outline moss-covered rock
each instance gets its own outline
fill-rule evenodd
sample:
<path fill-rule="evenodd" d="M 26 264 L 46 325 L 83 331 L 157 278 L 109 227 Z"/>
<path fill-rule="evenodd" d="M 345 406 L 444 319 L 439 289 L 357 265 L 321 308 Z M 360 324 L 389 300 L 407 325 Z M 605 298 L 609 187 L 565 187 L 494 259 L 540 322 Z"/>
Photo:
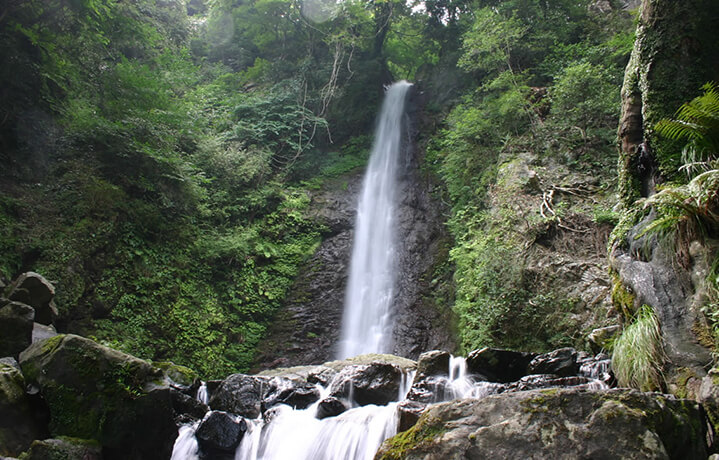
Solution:
<path fill-rule="evenodd" d="M 101 446 L 96 441 L 65 437 L 55 439 L 47 439 L 34 441 L 27 452 L 20 456 L 20 460 L 75 460 L 79 459 L 86 460 L 102 460 Z"/>
<path fill-rule="evenodd" d="M 5 362 L 0 362 L 0 415 L 0 452 L 0 456 L 15 456 L 26 450 L 33 440 L 45 434 L 40 423 L 35 417 L 30 403 L 25 392 L 25 381 L 19 369 Z"/>
<path fill-rule="evenodd" d="M 170 389 L 161 370 L 140 359 L 100 345 L 91 340 L 73 335 L 59 335 L 47 340 L 36 342 L 21 354 L 20 362 L 27 381 L 38 386 L 49 407 L 50 413 L 50 431 L 53 436 L 67 436 L 98 440 L 102 445 L 108 458 L 146 458 L 169 457 L 177 431 L 173 421 Z"/>
<path fill-rule="evenodd" d="M 626 390 L 585 391 L 574 389 L 550 389 L 495 395 L 479 400 L 474 399 L 458 400 L 434 406 L 428 409 L 413 428 L 385 441 L 375 459 L 421 459 L 425 460 L 479 458 L 548 458 L 565 459 L 588 458 L 639 458 L 706 459 L 707 447 L 705 443 L 706 425 L 699 407 L 696 403 L 663 395 Z"/>

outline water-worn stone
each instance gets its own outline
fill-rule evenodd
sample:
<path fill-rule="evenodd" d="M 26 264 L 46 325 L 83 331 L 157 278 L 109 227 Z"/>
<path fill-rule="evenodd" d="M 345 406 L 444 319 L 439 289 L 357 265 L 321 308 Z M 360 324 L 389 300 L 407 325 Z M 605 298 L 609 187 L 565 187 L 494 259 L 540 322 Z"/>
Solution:
<path fill-rule="evenodd" d="M 318 404 L 317 409 L 315 416 L 318 419 L 322 419 L 339 415 L 347 410 L 346 405 L 336 398 L 332 397 L 329 397 L 324 399 Z"/>
<path fill-rule="evenodd" d="M 261 377 L 238 374 L 231 375 L 221 382 L 217 388 L 211 388 L 208 381 L 208 388 L 210 388 L 211 396 L 209 402 L 209 406 L 214 410 L 230 412 L 251 419 L 257 418 L 261 412 L 261 404 L 263 397 L 263 389 L 267 383 L 268 379 Z"/>
<path fill-rule="evenodd" d="M 380 405 L 385 405 L 397 399 L 403 375 L 402 371 L 398 366 L 384 363 L 372 363 L 368 365 L 351 366 L 342 370 L 332 383 L 330 395 L 334 397 L 347 399 L 351 398 L 357 403 L 361 405 L 373 404 Z"/>
<path fill-rule="evenodd" d="M 502 383 L 513 382 L 528 374 L 528 365 L 536 355 L 531 353 L 491 348 L 485 348 L 472 351 L 467 357 L 466 362 L 468 371 L 474 374 L 479 374 L 489 381 Z"/>
<path fill-rule="evenodd" d="M 297 409 L 304 409 L 319 399 L 320 393 L 316 386 L 305 381 L 288 379 L 275 377 L 269 383 L 261 404 L 263 411 L 278 404 L 284 404 Z"/>
<path fill-rule="evenodd" d="M 172 387 L 171 391 L 172 405 L 175 415 L 176 420 L 179 416 L 184 420 L 189 418 L 195 420 L 202 419 L 209 409 L 207 405 L 199 401 L 195 398 L 180 391 Z"/>
<path fill-rule="evenodd" d="M 523 377 L 519 380 L 508 384 L 503 392 L 525 391 L 543 388 L 563 387 L 582 386 L 586 388 L 591 382 L 589 378 L 582 376 L 567 376 L 561 377 L 554 374 L 534 374 Z"/>
<path fill-rule="evenodd" d="M 29 449 L 22 457 L 23 460 L 103 460 L 101 445 L 97 441 L 64 437 L 61 439 L 53 439 L 37 440 L 33 442 Z"/>
<path fill-rule="evenodd" d="M 30 402 L 25 392 L 25 381 L 19 369 L 8 360 L 4 360 L 0 365 L 0 456 L 16 456 L 28 448 L 34 439 L 47 436 L 40 422 L 36 417 Z"/>
<path fill-rule="evenodd" d="M 428 404 L 410 400 L 404 400 L 398 404 L 397 408 L 399 420 L 398 423 L 398 432 L 406 431 L 415 425 L 426 408 Z"/>
<path fill-rule="evenodd" d="M 421 376 L 446 375 L 449 373 L 449 368 L 450 354 L 445 351 L 433 350 L 421 354 L 418 359 L 417 364 L 417 371 L 415 377 L 415 381 L 423 377 Z"/>
<path fill-rule="evenodd" d="M 562 348 L 544 354 L 538 355 L 532 359 L 528 366 L 527 370 L 529 374 L 553 374 L 564 377 L 575 375 L 579 372 L 579 365 L 577 362 L 577 351 L 572 348 Z"/>
<path fill-rule="evenodd" d="M 9 295 L 10 300 L 17 301 L 29 305 L 35 309 L 35 321 L 47 325 L 52 324 L 58 315 L 58 311 L 53 301 L 55 294 L 55 287 L 41 275 L 34 272 L 27 272 L 22 274 L 13 282 L 13 286 Z"/>
<path fill-rule="evenodd" d="M 35 313 L 34 309 L 28 305 L 20 302 L 13 301 L 0 308 L 0 356 L 9 356 L 18 357 L 19 353 L 29 346 L 32 341 L 33 324 Z"/>
<path fill-rule="evenodd" d="M 145 361 L 98 344 L 91 340 L 73 335 L 60 335 L 34 344 L 20 354 L 20 363 L 27 382 L 38 387 L 50 410 L 50 433 L 54 436 L 66 436 L 97 440 L 102 444 L 104 458 L 109 459 L 157 458 L 162 457 L 169 458 L 178 431 L 174 424 L 170 388 L 165 381 L 162 372 Z"/>
<path fill-rule="evenodd" d="M 671 396 L 627 390 L 605 390 L 589 392 L 577 389 L 553 389 L 499 394 L 480 399 L 462 399 L 429 407 L 411 429 L 384 442 L 375 459 L 411 459 L 434 460 L 500 458 L 544 458 L 561 459 L 598 458 L 707 459 L 706 428 L 699 405 L 692 401 L 676 399 Z"/>
<path fill-rule="evenodd" d="M 235 449 L 239 444 L 244 434 L 247 430 L 247 425 L 245 420 L 240 417 L 228 413 L 223 411 L 210 411 L 204 418 L 197 429 L 195 435 L 201 448 L 208 454 L 218 451 L 222 453 L 233 453 Z"/>

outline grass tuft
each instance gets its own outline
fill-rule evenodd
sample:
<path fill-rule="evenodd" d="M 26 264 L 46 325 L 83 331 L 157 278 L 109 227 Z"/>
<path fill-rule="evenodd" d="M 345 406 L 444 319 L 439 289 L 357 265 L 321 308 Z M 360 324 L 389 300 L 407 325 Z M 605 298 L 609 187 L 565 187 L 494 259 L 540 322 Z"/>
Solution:
<path fill-rule="evenodd" d="M 636 388 L 643 391 L 651 391 L 662 388 L 663 378 L 661 368 L 664 358 L 659 321 L 651 306 L 643 305 L 637 313 L 632 323 L 624 329 L 623 333 L 615 341 L 612 356 L 612 366 L 616 377 L 620 386 Z"/>

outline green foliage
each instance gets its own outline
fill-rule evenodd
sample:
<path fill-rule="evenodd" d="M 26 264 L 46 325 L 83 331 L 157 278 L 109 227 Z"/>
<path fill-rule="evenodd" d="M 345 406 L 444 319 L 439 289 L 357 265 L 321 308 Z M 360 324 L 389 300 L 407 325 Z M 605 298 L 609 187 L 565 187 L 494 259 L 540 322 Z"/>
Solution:
<path fill-rule="evenodd" d="M 702 171 L 719 168 L 719 90 L 716 84 L 710 82 L 703 86 L 704 94 L 683 105 L 677 112 L 674 119 L 664 119 L 655 125 L 656 131 L 661 135 L 674 140 L 682 140 L 686 142 L 682 152 L 682 158 L 683 166 L 679 169 L 685 169 L 690 178 Z"/>
<path fill-rule="evenodd" d="M 663 386 L 663 377 L 661 369 L 664 361 L 664 355 L 659 322 L 651 307 L 644 304 L 640 309 L 631 323 L 624 330 L 614 343 L 614 348 L 612 354 L 612 367 L 620 386 L 636 388 L 642 391 L 648 391 L 661 390 Z"/>

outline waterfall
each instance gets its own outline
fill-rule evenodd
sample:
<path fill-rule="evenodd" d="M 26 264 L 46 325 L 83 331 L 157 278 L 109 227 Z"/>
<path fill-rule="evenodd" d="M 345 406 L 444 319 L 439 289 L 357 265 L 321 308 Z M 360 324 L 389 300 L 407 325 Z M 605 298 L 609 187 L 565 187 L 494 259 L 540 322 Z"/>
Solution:
<path fill-rule="evenodd" d="M 366 353 L 390 353 L 392 331 L 391 308 L 395 292 L 396 255 L 395 216 L 397 179 L 402 142 L 403 123 L 405 112 L 405 100 L 411 84 L 401 80 L 388 88 L 375 131 L 375 138 L 358 205 L 348 284 L 346 292 L 339 356 L 342 359 Z"/>

